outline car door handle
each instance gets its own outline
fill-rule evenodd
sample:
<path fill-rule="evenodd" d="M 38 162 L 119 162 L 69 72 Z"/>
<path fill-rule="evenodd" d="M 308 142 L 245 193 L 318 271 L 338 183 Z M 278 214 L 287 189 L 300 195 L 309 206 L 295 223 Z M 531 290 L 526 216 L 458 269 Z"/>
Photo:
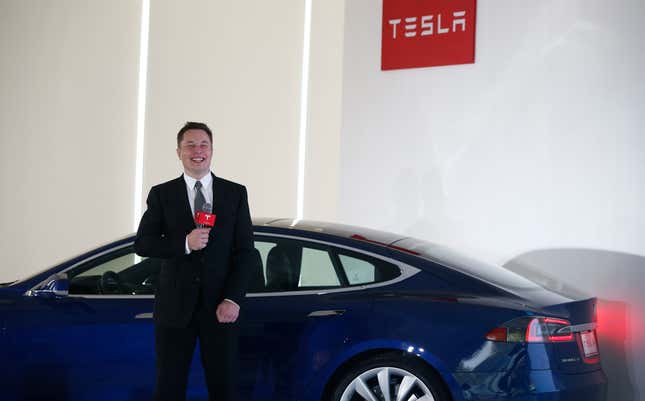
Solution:
<path fill-rule="evenodd" d="M 152 319 L 153 317 L 153 313 L 149 312 L 151 313 L 142 313 L 135 315 L 135 319 Z"/>
<path fill-rule="evenodd" d="M 316 317 L 333 316 L 337 316 L 341 315 L 345 313 L 345 310 L 319 310 L 318 311 L 314 311 L 310 312 L 307 316 L 310 317 Z"/>

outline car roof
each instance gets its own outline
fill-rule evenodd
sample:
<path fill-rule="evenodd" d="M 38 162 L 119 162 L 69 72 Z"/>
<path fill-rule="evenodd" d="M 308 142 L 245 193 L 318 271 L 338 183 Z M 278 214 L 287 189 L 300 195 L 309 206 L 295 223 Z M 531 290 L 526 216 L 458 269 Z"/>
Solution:
<path fill-rule="evenodd" d="M 253 220 L 256 230 L 266 227 L 285 229 L 294 229 L 308 232 L 326 234 L 351 240 L 356 240 L 404 252 L 442 265 L 454 271 L 458 271 L 469 276 L 506 290 L 523 290 L 536 288 L 537 284 L 515 273 L 496 265 L 485 263 L 444 245 L 415 238 L 377 230 L 341 224 L 307 220 L 277 219 L 263 218 Z"/>
<path fill-rule="evenodd" d="M 255 228 L 260 230 L 264 227 L 292 230 L 297 230 L 320 234 L 324 234 L 354 240 L 364 241 L 372 244 L 395 248 L 392 244 L 408 237 L 402 235 L 379 230 L 337 223 L 309 220 L 303 220 L 284 218 L 264 218 L 253 218 L 252 221 Z"/>

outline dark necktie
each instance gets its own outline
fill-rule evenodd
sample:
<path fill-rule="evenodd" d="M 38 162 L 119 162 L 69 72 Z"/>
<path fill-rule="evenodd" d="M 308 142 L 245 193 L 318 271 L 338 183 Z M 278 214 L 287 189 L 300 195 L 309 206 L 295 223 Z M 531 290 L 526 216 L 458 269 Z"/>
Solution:
<path fill-rule="evenodd" d="M 202 186 L 201 182 L 197 180 L 194 187 L 196 192 L 194 204 L 194 210 L 195 212 L 203 210 L 203 206 L 205 202 L 206 202 L 203 194 L 201 190 Z"/>

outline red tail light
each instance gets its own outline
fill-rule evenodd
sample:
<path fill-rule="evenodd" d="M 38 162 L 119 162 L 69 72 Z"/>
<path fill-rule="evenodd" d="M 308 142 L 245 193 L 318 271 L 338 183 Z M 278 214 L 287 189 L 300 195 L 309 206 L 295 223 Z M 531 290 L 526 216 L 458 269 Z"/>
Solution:
<path fill-rule="evenodd" d="M 573 335 L 571 331 L 566 329 L 571 325 L 569 321 L 563 319 L 551 318 L 534 318 L 530 322 L 526 332 L 526 342 L 562 342 L 573 341 Z"/>
<path fill-rule="evenodd" d="M 527 317 L 515 319 L 507 323 L 488 332 L 485 337 L 490 341 L 505 342 L 519 342 L 536 343 L 563 342 L 574 341 L 574 336 L 570 329 L 571 323 L 564 319 L 541 317 Z"/>

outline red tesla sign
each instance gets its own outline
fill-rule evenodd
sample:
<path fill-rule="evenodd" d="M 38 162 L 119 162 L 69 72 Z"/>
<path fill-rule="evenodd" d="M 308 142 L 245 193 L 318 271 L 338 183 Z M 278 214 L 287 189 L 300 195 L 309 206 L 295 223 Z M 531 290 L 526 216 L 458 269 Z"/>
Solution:
<path fill-rule="evenodd" d="M 382 70 L 386 70 L 423 67 L 458 64 L 474 63 L 475 49 L 476 0 L 383 0 L 382 43 Z"/>

